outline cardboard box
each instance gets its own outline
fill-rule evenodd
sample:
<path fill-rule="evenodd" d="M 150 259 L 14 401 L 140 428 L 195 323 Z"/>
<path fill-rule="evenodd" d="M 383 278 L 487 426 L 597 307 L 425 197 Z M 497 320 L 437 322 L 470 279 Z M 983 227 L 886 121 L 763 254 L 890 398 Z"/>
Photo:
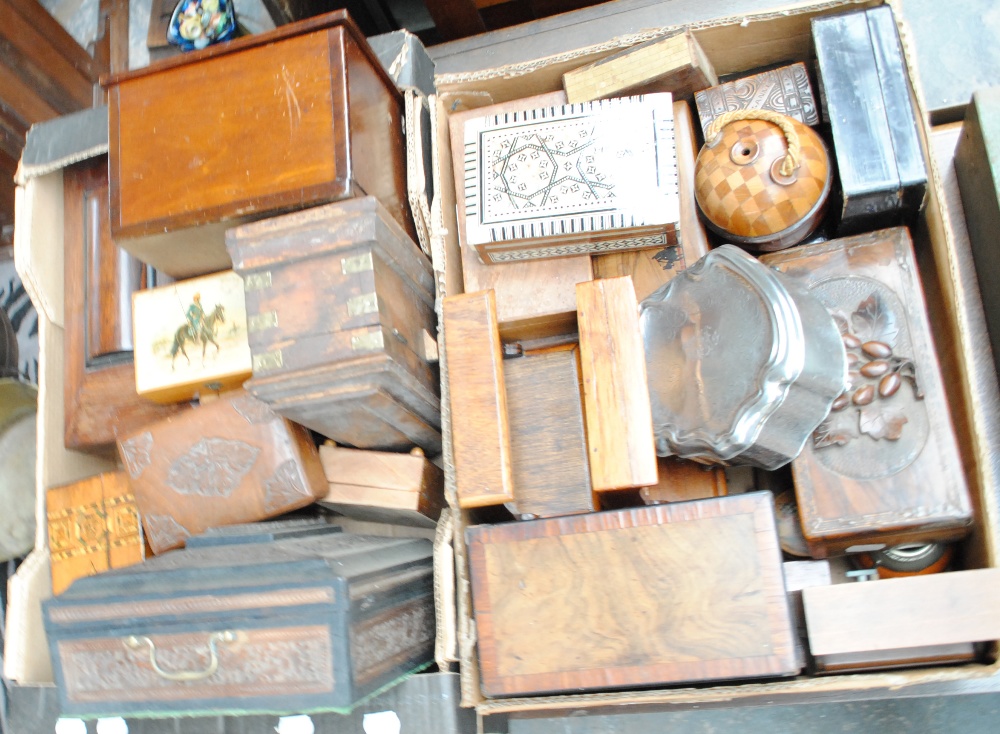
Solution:
<path fill-rule="evenodd" d="M 698 707 L 713 702 L 734 706 L 834 698 L 893 697 L 929 692 L 956 691 L 967 680 L 1000 688 L 1000 665 L 996 663 L 817 678 L 806 676 L 772 683 L 736 683 L 692 689 L 661 689 L 547 697 L 488 699 L 482 694 L 471 600 L 467 549 L 463 541 L 466 527 L 476 522 L 476 510 L 458 511 L 451 448 L 447 347 L 444 343 L 441 355 L 446 477 L 446 495 L 455 512 L 455 546 L 458 593 L 458 622 L 463 704 L 475 707 L 480 717 L 553 716 L 617 709 L 624 705 L 650 707 Z M 967 314 L 975 287 L 968 266 L 959 261 L 937 168 L 932 165 L 928 207 L 912 231 L 942 371 L 952 377 L 946 392 L 962 451 L 967 481 L 976 503 L 976 526 L 964 545 L 966 568 L 991 567 L 997 565 L 997 476 L 990 460 L 989 438 L 996 398 L 996 378 L 975 359 L 979 333 Z M 434 172 L 436 197 L 432 213 L 432 255 L 446 295 L 462 292 L 461 259 L 456 235 L 455 196 L 447 117 L 450 112 L 558 90 L 564 73 L 573 68 L 590 63 L 649 37 L 644 33 L 608 40 L 601 44 L 543 59 L 468 73 L 439 74 L 436 78 Z M 736 17 L 694 24 L 691 30 L 720 76 L 741 72 L 771 64 L 812 61 L 811 17 L 873 7 L 881 2 L 798 3 L 770 13 Z M 910 48 L 906 50 L 911 92 L 919 117 L 918 124 L 922 147 L 927 151 L 929 131 L 922 99 L 911 87 L 915 74 Z M 666 27 L 647 31 L 664 34 L 672 29 Z"/>

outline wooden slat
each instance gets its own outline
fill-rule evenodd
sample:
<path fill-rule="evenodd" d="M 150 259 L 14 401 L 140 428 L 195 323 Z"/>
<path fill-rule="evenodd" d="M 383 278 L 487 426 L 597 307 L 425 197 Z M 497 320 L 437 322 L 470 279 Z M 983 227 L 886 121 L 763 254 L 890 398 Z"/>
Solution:
<path fill-rule="evenodd" d="M 638 306 L 630 277 L 597 280 L 577 285 L 577 308 L 591 482 L 596 492 L 655 485 L 657 481 L 657 467 L 644 350 L 638 322 Z"/>
<path fill-rule="evenodd" d="M 443 328 L 447 351 L 455 464 L 459 506 L 466 507 L 500 504 L 514 499 L 506 393 L 496 310 L 496 301 L 493 290 L 448 297 L 443 302 Z"/>
<path fill-rule="evenodd" d="M 884 580 L 807 588 L 802 591 L 811 651 L 816 656 L 912 648 L 925 646 L 1000 640 L 1000 569 L 990 568 Z"/>
<path fill-rule="evenodd" d="M 674 457 L 658 457 L 658 479 L 657 484 L 642 488 L 640 495 L 645 504 L 655 504 L 684 501 L 723 496 L 727 495 L 727 481 L 722 467 L 703 465 L 695 462 Z"/>
<path fill-rule="evenodd" d="M 53 106 L 29 84 L 10 68 L 0 64 L 0 87 L 5 102 L 30 124 L 47 120 L 60 115 L 60 110 Z"/>
<path fill-rule="evenodd" d="M 48 11 L 36 0 L 1 0 L 19 14 L 48 41 L 55 51 L 65 58 L 92 82 L 96 83 L 99 77 L 105 70 L 99 67 L 89 55 Z"/>

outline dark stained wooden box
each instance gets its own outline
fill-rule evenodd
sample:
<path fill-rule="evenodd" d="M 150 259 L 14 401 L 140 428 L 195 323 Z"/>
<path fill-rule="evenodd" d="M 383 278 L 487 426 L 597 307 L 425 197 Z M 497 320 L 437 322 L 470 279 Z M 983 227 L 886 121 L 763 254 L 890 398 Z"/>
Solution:
<path fill-rule="evenodd" d="M 246 387 L 280 413 L 340 443 L 360 448 L 400 449 L 418 445 L 432 453 L 440 449 L 438 371 L 428 361 L 436 332 L 435 289 L 431 263 L 375 197 L 361 197 L 249 224 L 230 230 L 225 237 L 236 271 L 243 275 L 254 376 Z M 421 426 L 408 430 L 410 419 L 401 414 L 412 415 Z"/>
<path fill-rule="evenodd" d="M 133 568 L 82 579 L 44 607 L 45 624 L 64 715 L 189 715 L 207 713 L 280 713 L 346 709 L 363 697 L 432 660 L 435 630 L 431 545 L 427 540 L 393 539 L 336 533 L 269 542 L 187 549 L 164 555 Z"/>
<path fill-rule="evenodd" d="M 622 688 L 737 678 L 788 675 L 797 673 L 793 639 L 770 492 L 758 492 L 706 500 L 515 523 L 471 527 L 466 530 L 483 692 L 487 697 Z"/>
<path fill-rule="evenodd" d="M 406 196 L 403 98 L 347 13 L 337 11 L 173 58 L 107 79 L 110 113 L 111 231 L 121 245 L 144 261 L 178 278 L 229 268 L 223 241 L 223 228 L 248 219 L 364 194 L 378 196 L 392 216 L 409 232 L 414 232 Z"/>

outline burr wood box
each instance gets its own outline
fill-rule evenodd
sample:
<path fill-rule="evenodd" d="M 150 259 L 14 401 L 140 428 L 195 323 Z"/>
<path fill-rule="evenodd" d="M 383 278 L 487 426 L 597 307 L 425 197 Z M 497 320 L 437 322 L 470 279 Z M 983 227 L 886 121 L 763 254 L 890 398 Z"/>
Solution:
<path fill-rule="evenodd" d="M 179 550 L 128 569 L 83 579 L 43 608 L 63 715 L 187 715 L 217 713 L 297 713 L 346 710 L 362 698 L 432 660 L 435 629 L 431 548 L 429 541 L 331 533 L 323 535 Z"/>
<path fill-rule="evenodd" d="M 794 645 L 770 493 L 750 493 L 736 496 L 511 524 L 474 526 L 466 530 L 483 691 L 489 697 L 795 674 Z"/>
<path fill-rule="evenodd" d="M 434 281 L 430 261 L 375 197 L 361 197 L 236 227 L 225 235 L 236 273 L 243 275 L 253 376 L 246 389 L 274 406 L 277 411 L 339 443 L 360 448 L 396 450 L 418 445 L 431 452 L 439 448 L 438 372 L 431 362 L 435 348 Z"/>
<path fill-rule="evenodd" d="M 176 277 L 209 273 L 230 267 L 223 241 L 224 229 L 241 221 L 363 194 L 378 196 L 388 211 L 408 232 L 414 232 L 407 202 L 402 97 L 346 11 L 337 11 L 165 60 L 108 78 L 111 188 L 111 231 L 121 245 L 144 261 Z"/>
<path fill-rule="evenodd" d="M 325 483 L 316 448 L 308 431 L 274 413 L 267 405 L 242 391 L 232 391 L 173 420 L 169 418 L 119 439 L 118 446 L 151 548 L 156 554 L 183 545 L 185 538 L 215 526 L 242 523 L 268 518 L 305 506 L 324 494 Z"/>
<path fill-rule="evenodd" d="M 787 274 L 824 303 L 840 329 L 848 357 L 848 386 L 792 465 L 803 533 L 814 558 L 873 549 L 905 543 L 958 539 L 967 533 L 972 523 L 972 508 L 926 310 L 923 290 L 916 276 L 916 260 L 908 229 L 896 228 L 794 249 L 765 257 L 763 261 Z"/>
<path fill-rule="evenodd" d="M 172 403 L 227 389 L 240 387 L 251 375 L 251 355 L 247 335 L 246 311 L 242 278 L 232 271 L 224 271 L 213 275 L 185 280 L 132 294 L 132 309 L 134 329 L 136 389 L 139 395 L 163 403 Z"/>

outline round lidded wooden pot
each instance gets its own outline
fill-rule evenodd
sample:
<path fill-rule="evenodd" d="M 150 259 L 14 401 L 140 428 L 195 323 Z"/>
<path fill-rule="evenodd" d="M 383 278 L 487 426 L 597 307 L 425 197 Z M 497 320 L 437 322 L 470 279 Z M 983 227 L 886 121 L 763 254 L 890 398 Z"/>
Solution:
<path fill-rule="evenodd" d="M 824 216 L 832 182 L 830 158 L 823 140 L 809 127 L 787 116 L 764 110 L 737 110 L 719 116 L 710 127 L 696 163 L 695 178 L 696 200 L 708 226 L 730 242 L 761 252 L 780 250 L 798 244 L 813 232 Z"/>

